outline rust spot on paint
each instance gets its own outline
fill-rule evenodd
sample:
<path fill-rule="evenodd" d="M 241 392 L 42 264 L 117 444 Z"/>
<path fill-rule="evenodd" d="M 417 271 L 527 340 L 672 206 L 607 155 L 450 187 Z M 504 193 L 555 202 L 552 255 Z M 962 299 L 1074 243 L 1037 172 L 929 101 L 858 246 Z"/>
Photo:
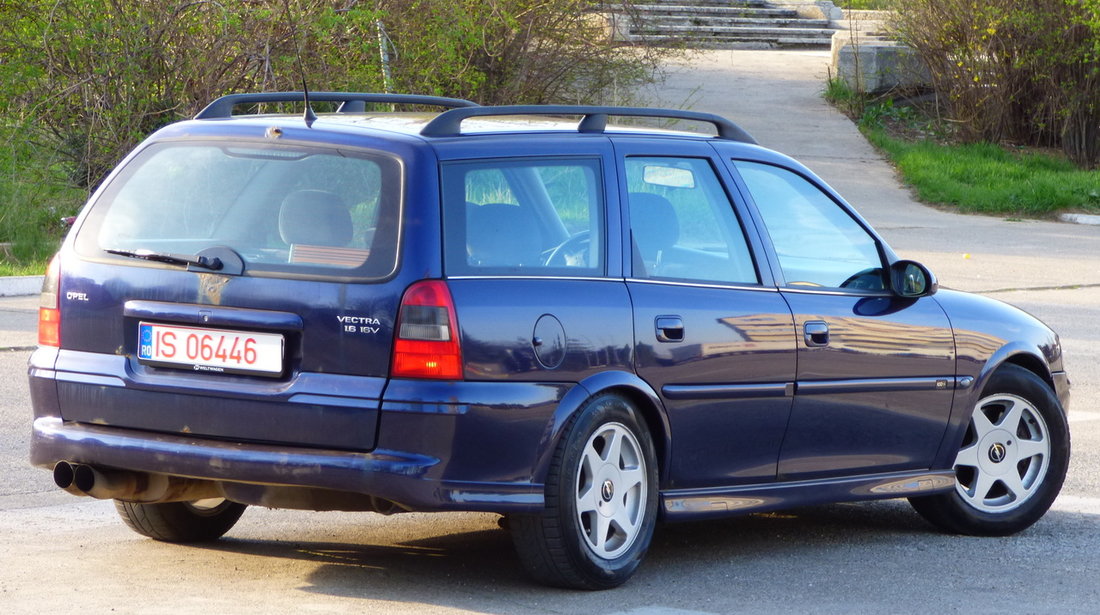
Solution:
<path fill-rule="evenodd" d="M 209 304 L 214 305 L 221 305 L 221 295 L 225 286 L 229 280 L 229 276 L 223 276 L 207 273 L 199 273 L 199 285 L 200 299 Z"/>

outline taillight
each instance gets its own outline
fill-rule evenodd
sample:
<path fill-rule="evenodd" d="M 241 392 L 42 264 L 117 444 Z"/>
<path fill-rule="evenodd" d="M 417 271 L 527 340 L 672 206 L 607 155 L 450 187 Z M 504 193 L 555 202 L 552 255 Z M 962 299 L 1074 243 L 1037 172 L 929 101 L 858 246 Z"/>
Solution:
<path fill-rule="evenodd" d="M 55 256 L 50 262 L 43 282 L 40 302 L 38 324 L 38 344 L 43 346 L 60 347 L 60 328 L 61 322 L 59 304 L 59 259 Z"/>
<path fill-rule="evenodd" d="M 462 379 L 463 367 L 454 306 L 447 284 L 440 280 L 424 280 L 414 284 L 406 290 L 400 308 L 394 347 L 391 377 L 446 379 Z"/>

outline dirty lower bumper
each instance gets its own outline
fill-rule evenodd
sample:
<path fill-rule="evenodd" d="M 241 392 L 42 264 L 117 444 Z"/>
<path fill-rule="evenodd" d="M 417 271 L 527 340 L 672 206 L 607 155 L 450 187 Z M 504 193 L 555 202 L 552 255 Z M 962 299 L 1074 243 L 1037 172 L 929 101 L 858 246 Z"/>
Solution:
<path fill-rule="evenodd" d="M 520 482 L 480 482 L 429 478 L 441 460 L 428 456 L 377 449 L 370 453 L 315 450 L 271 445 L 234 443 L 68 422 L 56 417 L 40 417 L 33 422 L 31 461 L 36 466 L 50 467 L 59 460 L 141 472 L 150 472 L 223 482 L 325 489 L 357 495 L 366 494 L 395 502 L 409 510 L 458 510 L 504 512 L 528 512 L 540 509 L 543 504 L 543 485 Z"/>

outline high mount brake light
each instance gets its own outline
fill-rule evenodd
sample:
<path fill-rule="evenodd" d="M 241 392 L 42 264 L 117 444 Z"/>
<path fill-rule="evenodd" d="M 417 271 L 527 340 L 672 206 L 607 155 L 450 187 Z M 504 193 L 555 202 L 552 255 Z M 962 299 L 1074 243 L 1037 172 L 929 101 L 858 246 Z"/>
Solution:
<path fill-rule="evenodd" d="M 38 322 L 38 344 L 42 346 L 60 347 L 60 335 L 61 315 L 59 307 L 59 259 L 55 256 L 50 262 L 44 279 L 40 298 Z"/>
<path fill-rule="evenodd" d="M 463 365 L 454 306 L 448 287 L 442 280 L 424 280 L 411 285 L 406 291 L 402 300 L 394 346 L 391 376 L 396 377 L 458 380 L 463 377 Z"/>

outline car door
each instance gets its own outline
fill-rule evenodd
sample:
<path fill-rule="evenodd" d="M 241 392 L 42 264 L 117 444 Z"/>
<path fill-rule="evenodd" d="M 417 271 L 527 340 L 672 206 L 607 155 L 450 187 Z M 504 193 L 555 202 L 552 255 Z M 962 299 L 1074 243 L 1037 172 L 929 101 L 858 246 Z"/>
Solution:
<path fill-rule="evenodd" d="M 657 391 L 666 407 L 672 435 L 668 487 L 689 488 L 764 482 L 775 479 L 779 449 L 791 407 L 795 369 L 795 348 L 792 315 L 771 281 L 766 267 L 758 267 L 752 254 L 760 249 L 759 237 L 746 233 L 742 218 L 723 183 L 729 178 L 706 143 L 620 139 L 615 143 L 621 170 L 627 250 L 628 287 L 633 306 L 636 372 Z"/>
<path fill-rule="evenodd" d="M 738 160 L 732 162 L 751 197 L 770 244 L 779 286 L 794 315 L 798 347 L 797 387 L 791 417 L 782 447 L 778 469 L 780 480 L 793 480 L 929 468 L 942 438 L 951 408 L 954 387 L 955 353 L 949 319 L 933 297 L 901 299 L 890 290 L 886 274 L 890 253 L 884 244 L 864 223 L 806 174 L 778 165 Z"/>

